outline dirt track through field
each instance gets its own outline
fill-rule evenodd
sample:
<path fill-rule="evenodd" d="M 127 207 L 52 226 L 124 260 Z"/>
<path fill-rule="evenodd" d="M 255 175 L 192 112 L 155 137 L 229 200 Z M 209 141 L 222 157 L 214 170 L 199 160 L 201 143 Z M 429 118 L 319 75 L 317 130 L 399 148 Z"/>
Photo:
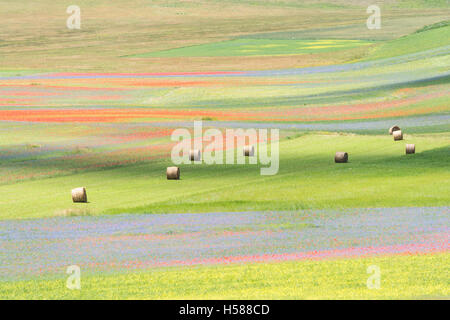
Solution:
<path fill-rule="evenodd" d="M 229 213 L 121 215 L 94 217 L 76 217 L 7 221 L 0 222 L 0 279 L 20 279 L 57 276 L 64 277 L 67 266 L 78 265 L 84 272 L 115 271 L 185 265 L 210 264 L 222 264 L 240 262 L 256 262 L 353 257 L 394 254 L 408 254 L 444 252 L 449 250 L 449 207 L 430 208 L 405 208 L 349 209 L 337 211 L 314 210 L 293 212 L 251 212 Z"/>

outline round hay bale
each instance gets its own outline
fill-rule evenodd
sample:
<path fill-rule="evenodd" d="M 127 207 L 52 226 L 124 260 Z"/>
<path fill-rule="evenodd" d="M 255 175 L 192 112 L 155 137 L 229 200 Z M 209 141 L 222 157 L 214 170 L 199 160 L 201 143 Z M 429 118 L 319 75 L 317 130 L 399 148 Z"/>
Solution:
<path fill-rule="evenodd" d="M 200 161 L 201 159 L 201 151 L 197 149 L 192 149 L 194 150 L 190 150 L 189 155 L 190 162 L 191 161 Z"/>
<path fill-rule="evenodd" d="M 401 130 L 398 130 L 393 132 L 394 141 L 404 140 L 403 139 L 403 135 Z"/>
<path fill-rule="evenodd" d="M 254 146 L 245 146 L 243 150 L 243 154 L 248 157 L 249 156 L 253 157 L 254 155 Z"/>
<path fill-rule="evenodd" d="M 168 167 L 166 171 L 167 179 L 170 180 L 179 180 L 180 176 L 180 171 L 179 167 Z"/>
<path fill-rule="evenodd" d="M 348 153 L 346 152 L 336 152 L 335 155 L 335 163 L 344 163 L 348 162 Z"/>
<path fill-rule="evenodd" d="M 86 203 L 87 201 L 87 197 L 86 188 L 84 187 L 78 187 L 80 188 L 76 188 L 71 191 L 72 199 L 74 203 Z"/>
<path fill-rule="evenodd" d="M 399 126 L 396 125 L 392 126 L 389 130 L 389 134 L 392 135 L 394 131 L 398 131 L 401 130 Z"/>
<path fill-rule="evenodd" d="M 414 154 L 415 152 L 415 144 L 406 144 L 406 154 Z"/>

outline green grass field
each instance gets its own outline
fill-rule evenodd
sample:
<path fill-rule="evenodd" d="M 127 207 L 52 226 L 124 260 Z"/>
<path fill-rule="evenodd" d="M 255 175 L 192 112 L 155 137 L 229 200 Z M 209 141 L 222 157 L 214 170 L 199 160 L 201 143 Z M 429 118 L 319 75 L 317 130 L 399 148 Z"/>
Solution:
<path fill-rule="evenodd" d="M 309 208 L 342 208 L 406 206 L 440 206 L 448 204 L 448 192 L 450 179 L 448 157 L 450 153 L 448 134 L 406 135 L 404 141 L 394 143 L 391 136 L 321 133 L 303 135 L 283 140 L 280 144 L 280 168 L 278 174 L 273 176 L 260 176 L 260 165 L 181 165 L 181 181 L 166 181 L 165 168 L 170 165 L 169 161 L 158 161 L 145 165 L 129 165 L 125 167 L 15 183 L 0 186 L 2 197 L 0 204 L 0 219 L 14 219 L 48 217 L 60 215 L 67 210 L 84 214 L 124 213 L 199 212 L 254 210 L 278 210 Z M 88 188 L 90 204 L 72 204 L 69 191 L 78 184 Z M 349 164 L 334 164 L 334 150 L 346 150 L 349 154 Z M 417 145 L 417 155 L 405 155 L 405 142 Z"/>
<path fill-rule="evenodd" d="M 186 267 L 110 275 L 81 275 L 81 290 L 68 290 L 64 279 L 11 282 L 0 282 L 0 298 L 17 299 L 189 299 L 399 299 L 434 299 L 449 296 L 450 292 L 446 266 L 450 261 L 450 254 L 438 254 L 434 255 L 398 256 L 375 257 L 360 259 L 345 259 L 322 261 L 309 261 L 220 266 Z M 368 289 L 366 282 L 369 276 L 366 269 L 373 264 L 380 268 L 380 289 Z"/>

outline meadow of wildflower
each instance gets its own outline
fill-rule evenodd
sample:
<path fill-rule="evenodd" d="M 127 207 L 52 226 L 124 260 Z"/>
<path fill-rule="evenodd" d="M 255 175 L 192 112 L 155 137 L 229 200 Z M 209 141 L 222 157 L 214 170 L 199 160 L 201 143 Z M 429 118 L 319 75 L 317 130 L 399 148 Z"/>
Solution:
<path fill-rule="evenodd" d="M 450 10 L 446 1 L 393 1 L 382 4 L 382 29 L 366 29 L 366 3 L 340 0 L 318 1 L 133 1 L 78 1 L 82 14 L 81 30 L 66 29 L 66 5 L 45 0 L 29 4 L 0 0 L 0 299 L 100 299 L 104 298 L 193 299 L 225 298 L 310 299 L 448 298 L 450 178 L 450 87 Z M 194 120 L 202 120 L 204 128 L 263 128 L 280 129 L 278 174 L 270 176 L 260 176 L 260 164 L 181 164 L 181 181 L 167 181 L 164 170 L 171 165 L 172 133 L 175 128 L 192 128 Z M 80 291 L 66 288 L 67 266 L 80 265 L 83 277 Z M 373 264 L 381 268 L 381 288 L 372 291 L 366 286 L 367 268 Z M 71 203 L 70 190 L 82 186 L 87 187 L 88 203 Z M 394 125 L 401 126 L 405 139 L 394 142 L 387 130 Z M 349 163 L 334 164 L 335 151 L 349 152 Z M 416 144 L 416 154 L 405 155 L 406 143 Z"/>

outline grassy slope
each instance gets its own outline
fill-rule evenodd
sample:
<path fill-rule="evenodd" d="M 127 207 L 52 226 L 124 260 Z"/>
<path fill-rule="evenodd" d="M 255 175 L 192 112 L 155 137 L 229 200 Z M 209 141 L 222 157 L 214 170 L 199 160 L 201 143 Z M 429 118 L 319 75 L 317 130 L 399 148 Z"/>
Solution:
<path fill-rule="evenodd" d="M 385 58 L 417 52 L 450 45 L 450 26 L 445 26 L 433 29 L 413 34 L 394 40 L 386 42 L 380 46 L 366 58 L 372 60 Z"/>
<path fill-rule="evenodd" d="M 450 151 L 447 134 L 418 136 L 405 135 L 405 141 L 394 142 L 390 135 L 377 136 L 325 134 L 310 134 L 280 142 L 280 170 L 276 176 L 261 176 L 258 167 L 254 165 L 211 165 L 181 165 L 182 181 L 166 181 L 164 174 L 169 162 L 156 162 L 151 165 L 126 167 L 25 182 L 0 186 L 0 219 L 31 218 L 53 216 L 67 209 L 88 211 L 92 214 L 134 212 L 194 212 L 269 209 L 364 207 L 409 206 L 444 206 L 450 203 L 448 192 L 450 180 L 448 158 Z M 90 203 L 79 205 L 70 204 L 70 189 L 86 185 Z M 333 164 L 334 152 L 339 150 L 349 151 L 350 160 L 349 164 Z M 408 156 L 404 154 L 405 143 L 415 143 L 417 154 Z"/>
<path fill-rule="evenodd" d="M 81 290 L 68 290 L 65 286 L 65 279 L 12 282 L 0 282 L 0 299 L 176 299 L 419 299 L 449 297 L 450 293 L 446 267 L 450 261 L 450 254 L 375 257 L 363 259 L 344 259 L 324 261 L 307 261 L 242 265 L 190 267 L 174 268 L 135 273 L 90 276 L 81 274 Z M 367 268 L 372 265 L 379 266 L 381 275 L 381 288 L 369 290 L 366 285 L 368 275 Z"/>

